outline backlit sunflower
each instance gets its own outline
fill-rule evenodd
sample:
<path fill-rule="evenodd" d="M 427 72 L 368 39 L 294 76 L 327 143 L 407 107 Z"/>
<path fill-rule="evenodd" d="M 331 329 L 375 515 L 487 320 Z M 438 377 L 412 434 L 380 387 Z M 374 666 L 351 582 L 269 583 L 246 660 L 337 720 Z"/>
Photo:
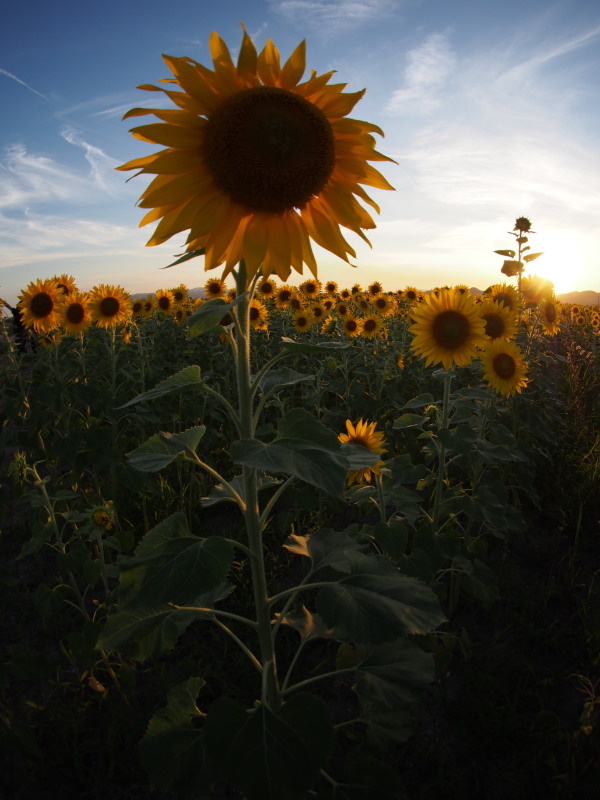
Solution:
<path fill-rule="evenodd" d="M 511 284 L 496 284 L 491 287 L 486 292 L 491 298 L 493 300 L 501 302 L 511 310 L 511 311 L 516 312 L 519 306 L 519 295 L 517 290 Z"/>
<path fill-rule="evenodd" d="M 175 313 L 176 305 L 172 292 L 168 290 L 158 289 L 155 294 L 155 307 L 157 311 L 169 314 Z"/>
<path fill-rule="evenodd" d="M 275 304 L 278 309 L 283 309 L 288 307 L 296 291 L 289 285 L 285 284 L 277 288 L 274 296 L 275 300 Z"/>
<path fill-rule="evenodd" d="M 508 397 L 516 392 L 520 392 L 528 384 L 527 373 L 527 367 L 521 351 L 515 342 L 498 339 L 490 342 L 480 354 L 480 359 L 483 367 L 484 377 L 488 384 L 498 393 Z"/>
<path fill-rule="evenodd" d="M 71 334 L 77 334 L 82 333 L 90 327 L 92 323 L 91 314 L 87 295 L 74 291 L 68 295 L 60 310 L 60 323 L 65 332 Z"/>
<path fill-rule="evenodd" d="M 378 314 L 382 316 L 387 316 L 392 314 L 396 307 L 394 300 L 390 297 L 382 294 L 372 299 L 371 304 Z"/>
<path fill-rule="evenodd" d="M 250 326 L 257 330 L 266 330 L 268 325 L 268 320 L 269 314 L 265 305 L 261 302 L 259 300 L 253 299 L 250 304 L 249 312 Z"/>
<path fill-rule="evenodd" d="M 371 217 L 356 197 L 379 211 L 361 184 L 391 190 L 392 186 L 367 162 L 391 159 L 375 151 L 373 132 L 383 135 L 378 126 L 346 117 L 365 92 L 343 93 L 346 84 L 328 84 L 333 72 L 318 76 L 314 71 L 308 80 L 300 82 L 305 71 L 305 42 L 301 43 L 282 67 L 277 49 L 269 39 L 259 55 L 245 30 L 236 66 L 224 41 L 213 31 L 209 41 L 214 71 L 189 58 L 163 57 L 175 79 L 168 79 L 169 89 L 146 84 L 139 88 L 150 91 L 163 91 L 178 109 L 134 108 L 125 117 L 154 114 L 160 121 L 132 129 L 135 138 L 166 147 L 157 153 L 134 160 L 120 167 L 157 175 L 140 198 L 139 206 L 151 209 L 140 224 L 160 221 L 148 245 L 160 244 L 181 231 L 189 230 L 187 252 L 205 250 L 205 270 L 225 264 L 223 278 L 244 258 L 249 280 L 261 269 L 264 276 L 276 274 L 285 281 L 293 268 L 301 273 L 305 263 L 316 277 L 317 267 L 310 239 L 347 261 L 356 254 L 340 233 L 340 224 L 367 240 L 362 230 L 376 227 Z M 173 83 L 183 91 L 172 91 Z"/>
<path fill-rule="evenodd" d="M 403 299 L 408 300 L 410 303 L 415 302 L 419 299 L 420 292 L 414 287 L 412 286 L 407 286 L 403 291 Z"/>
<path fill-rule="evenodd" d="M 102 284 L 93 288 L 89 295 L 89 301 L 92 319 L 101 327 L 110 328 L 127 321 L 130 315 L 132 304 L 128 294 L 120 287 Z"/>
<path fill-rule="evenodd" d="M 336 282 L 334 281 L 327 281 L 324 285 L 324 290 L 327 294 L 331 295 L 335 295 L 337 292 L 338 286 Z"/>
<path fill-rule="evenodd" d="M 540 313 L 543 327 L 546 332 L 551 335 L 555 335 L 558 331 L 560 326 L 559 311 L 559 305 L 555 298 L 553 297 L 541 300 L 538 306 Z"/>
<path fill-rule="evenodd" d="M 415 336 L 410 347 L 416 354 L 426 359 L 426 365 L 441 363 L 448 370 L 454 362 L 459 366 L 466 366 L 477 353 L 476 347 L 483 344 L 486 340 L 484 320 L 479 316 L 478 309 L 470 295 L 457 293 L 452 289 L 442 289 L 438 296 L 425 295 L 422 301 L 411 308 L 411 316 L 414 322 L 408 329 Z"/>
<path fill-rule="evenodd" d="M 359 336 L 361 332 L 362 322 L 360 319 L 352 315 L 348 315 L 343 318 L 342 327 L 343 331 L 348 338 L 353 338 Z"/>
<path fill-rule="evenodd" d="M 63 298 L 62 290 L 58 286 L 55 279 L 45 280 L 38 279 L 34 282 L 31 282 L 19 296 L 19 301 L 18 305 L 22 314 L 23 324 L 27 327 L 31 327 L 37 332 L 48 332 L 58 327 L 59 323 L 58 315 Z"/>
<path fill-rule="evenodd" d="M 184 284 L 180 284 L 180 285 L 170 290 L 173 297 L 174 302 L 177 306 L 181 306 L 185 304 L 189 299 L 189 293 L 187 288 Z"/>
<path fill-rule="evenodd" d="M 203 288 L 207 299 L 214 299 L 222 297 L 226 290 L 225 284 L 223 280 L 214 278 L 210 278 L 205 284 Z"/>
<path fill-rule="evenodd" d="M 385 446 L 384 436 L 382 432 L 376 432 L 377 422 L 364 422 L 362 418 L 355 426 L 350 420 L 346 420 L 346 433 L 339 433 L 338 438 L 341 443 L 352 443 L 363 446 L 374 453 L 379 454 L 387 452 Z M 346 485 L 350 486 L 355 482 L 361 484 L 367 482 L 371 482 L 372 475 L 379 475 L 384 462 L 380 460 L 372 466 L 357 470 L 350 470 L 347 475 Z"/>
<path fill-rule="evenodd" d="M 511 339 L 516 335 L 516 316 L 500 300 L 489 301 L 476 305 L 479 314 L 485 322 L 485 334 L 492 340 L 500 338 Z"/>
<path fill-rule="evenodd" d="M 316 279 L 310 279 L 301 283 L 298 288 L 301 293 L 306 297 L 310 299 L 314 298 L 319 294 L 321 287 L 321 283 Z"/>
<path fill-rule="evenodd" d="M 362 320 L 360 335 L 364 338 L 373 339 L 379 337 L 383 334 L 385 327 L 382 318 L 377 315 L 369 315 Z"/>
<path fill-rule="evenodd" d="M 270 299 L 274 297 L 277 289 L 275 281 L 269 278 L 264 278 L 258 282 L 256 289 L 256 295 L 262 299 Z"/>
<path fill-rule="evenodd" d="M 63 295 L 68 295 L 76 291 L 77 289 L 75 278 L 72 275 L 62 274 L 59 276 L 53 276 L 56 281 L 59 289 L 62 291 Z"/>
<path fill-rule="evenodd" d="M 309 329 L 315 322 L 314 315 L 310 309 L 303 309 L 294 313 L 292 319 L 292 323 L 296 331 L 303 332 Z"/>
<path fill-rule="evenodd" d="M 383 293 L 383 287 L 379 281 L 375 281 L 368 286 L 367 293 L 371 298 L 377 297 Z"/>
<path fill-rule="evenodd" d="M 526 276 L 522 277 L 520 287 L 523 298 L 528 307 L 532 307 L 536 305 L 544 299 L 552 297 L 554 293 L 554 287 L 552 281 L 535 275 L 533 276 Z"/>

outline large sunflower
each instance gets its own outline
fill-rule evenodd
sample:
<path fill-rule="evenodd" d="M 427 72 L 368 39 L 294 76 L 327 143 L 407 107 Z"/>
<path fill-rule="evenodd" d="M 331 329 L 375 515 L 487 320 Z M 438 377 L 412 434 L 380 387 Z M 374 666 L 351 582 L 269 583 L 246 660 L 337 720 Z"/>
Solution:
<path fill-rule="evenodd" d="M 99 327 L 110 328 L 127 321 L 130 316 L 132 305 L 130 297 L 121 287 L 101 284 L 92 289 L 89 295 L 89 301 L 92 319 Z"/>
<path fill-rule="evenodd" d="M 45 280 L 38 279 L 34 282 L 31 282 L 19 296 L 19 307 L 22 314 L 23 324 L 27 327 L 31 327 L 37 332 L 48 332 L 58 327 L 59 323 L 58 315 L 63 299 L 62 291 L 58 286 L 56 279 Z"/>
<path fill-rule="evenodd" d="M 459 293 L 452 289 L 442 289 L 437 296 L 432 294 L 425 295 L 422 301 L 412 307 L 410 313 L 415 322 L 408 329 L 415 335 L 410 348 L 418 355 L 425 358 L 427 365 L 440 363 L 448 370 L 454 362 L 459 366 L 466 366 L 477 353 L 476 347 L 486 342 L 485 324 L 471 295 Z"/>
<path fill-rule="evenodd" d="M 520 392 L 528 384 L 527 373 L 527 367 L 521 351 L 514 341 L 496 339 L 490 342 L 480 355 L 481 362 L 483 366 L 484 378 L 491 387 L 504 396 L 509 397 L 516 392 Z"/>
<path fill-rule="evenodd" d="M 236 66 L 224 41 L 213 31 L 209 41 L 214 71 L 188 58 L 163 56 L 175 79 L 167 79 L 168 89 L 145 84 L 138 88 L 164 92 L 178 109 L 133 108 L 124 117 L 153 114 L 161 121 L 137 127 L 131 131 L 136 138 L 166 147 L 157 153 L 130 161 L 118 168 L 157 175 L 139 200 L 140 207 L 152 209 L 142 220 L 141 225 L 161 220 L 147 245 L 157 245 L 188 229 L 187 252 L 205 250 L 205 270 L 225 264 L 224 277 L 244 258 L 249 279 L 261 269 L 265 276 L 275 273 L 285 281 L 293 268 L 301 273 L 305 263 L 316 277 L 317 267 L 310 239 L 345 260 L 356 254 L 340 233 L 340 224 L 367 240 L 362 230 L 376 227 L 371 217 L 356 198 L 379 210 L 360 184 L 386 189 L 394 188 L 367 162 L 391 159 L 375 151 L 373 132 L 383 135 L 378 126 L 346 117 L 365 92 L 343 93 L 346 84 L 329 84 L 333 71 L 301 82 L 305 69 L 305 42 L 301 43 L 282 67 L 278 51 L 269 39 L 259 55 L 245 30 Z M 171 90 L 174 83 L 183 91 Z"/>
<path fill-rule="evenodd" d="M 493 340 L 500 338 L 511 339 L 516 335 L 516 315 L 502 302 L 498 300 L 491 300 L 476 305 L 479 316 L 483 318 L 485 325 L 485 333 Z"/>
<path fill-rule="evenodd" d="M 346 425 L 347 433 L 342 433 L 337 436 L 341 443 L 352 443 L 360 445 L 368 449 L 373 453 L 380 454 L 388 451 L 382 446 L 385 444 L 383 432 L 375 432 L 377 422 L 364 422 L 362 418 L 355 426 L 350 420 L 346 420 Z M 347 475 L 346 484 L 349 486 L 356 482 L 360 484 L 371 481 L 372 474 L 379 475 L 384 462 L 381 459 L 372 466 L 357 470 L 350 470 Z"/>

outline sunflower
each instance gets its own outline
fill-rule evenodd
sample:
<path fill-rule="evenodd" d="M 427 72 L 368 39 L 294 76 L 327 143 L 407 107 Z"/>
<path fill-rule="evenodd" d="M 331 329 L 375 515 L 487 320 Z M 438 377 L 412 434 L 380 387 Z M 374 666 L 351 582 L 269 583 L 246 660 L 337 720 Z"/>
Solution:
<path fill-rule="evenodd" d="M 92 319 L 101 327 L 109 328 L 126 321 L 130 316 L 132 304 L 128 294 L 122 288 L 109 285 L 102 284 L 94 287 L 90 293 L 89 298 Z"/>
<path fill-rule="evenodd" d="M 169 290 L 162 290 L 158 289 L 155 294 L 155 307 L 160 312 L 171 314 L 175 311 L 176 305 L 172 292 Z"/>
<path fill-rule="evenodd" d="M 56 280 L 58 288 L 61 290 L 63 295 L 69 295 L 77 290 L 75 278 L 73 276 L 65 274 L 61 274 L 60 276 L 54 276 L 54 280 Z"/>
<path fill-rule="evenodd" d="M 525 302 L 529 307 L 533 307 L 545 299 L 553 296 L 554 292 L 554 287 L 552 281 L 535 275 L 530 277 L 523 277 L 521 280 L 521 291 Z"/>
<path fill-rule="evenodd" d="M 368 286 L 367 290 L 367 294 L 372 298 L 379 296 L 383 293 L 383 289 L 382 285 L 379 281 L 375 281 Z"/>
<path fill-rule="evenodd" d="M 250 304 L 249 312 L 250 324 L 254 329 L 261 330 L 266 330 L 268 325 L 268 320 L 269 314 L 265 305 L 261 302 L 259 300 L 253 299 Z"/>
<path fill-rule="evenodd" d="M 294 292 L 293 296 L 290 299 L 288 304 L 290 308 L 295 312 L 300 311 L 304 309 L 306 304 L 304 299 L 298 292 Z"/>
<path fill-rule="evenodd" d="M 501 302 L 512 311 L 517 311 L 519 306 L 519 295 L 517 290 L 510 284 L 495 284 L 485 293 L 490 295 L 491 299 Z"/>
<path fill-rule="evenodd" d="M 362 289 L 359 283 L 355 283 L 351 288 L 350 291 L 352 296 L 362 294 Z"/>
<path fill-rule="evenodd" d="M 133 319 L 138 318 L 142 316 L 144 308 L 144 302 L 141 298 L 137 298 L 132 300 L 132 305 L 131 314 Z"/>
<path fill-rule="evenodd" d="M 345 335 L 351 338 L 357 337 L 361 334 L 362 320 L 352 315 L 348 315 L 343 318 L 342 327 Z"/>
<path fill-rule="evenodd" d="M 275 300 L 275 304 L 278 309 L 282 309 L 287 308 L 295 294 L 295 290 L 289 285 L 285 284 L 277 288 L 274 296 Z"/>
<path fill-rule="evenodd" d="M 75 291 L 69 294 L 61 308 L 60 313 L 60 323 L 65 332 L 71 334 L 78 334 L 83 332 L 92 325 L 92 320 L 87 295 Z"/>
<path fill-rule="evenodd" d="M 328 294 L 334 296 L 337 292 L 338 286 L 336 282 L 334 281 L 327 281 L 324 285 L 324 291 Z"/>
<path fill-rule="evenodd" d="M 477 311 L 484 321 L 485 325 L 485 333 L 490 339 L 494 340 L 499 338 L 512 339 L 516 334 L 516 321 L 515 314 L 508 309 L 501 301 L 495 300 L 490 300 L 481 304 L 477 304 Z"/>
<path fill-rule="evenodd" d="M 378 314 L 382 316 L 387 316 L 392 314 L 396 307 L 393 299 L 383 294 L 372 299 L 371 304 Z"/>
<path fill-rule="evenodd" d="M 214 299 L 222 297 L 226 290 L 225 284 L 223 280 L 214 278 L 210 278 L 205 284 L 203 288 L 207 299 Z"/>
<path fill-rule="evenodd" d="M 377 315 L 369 315 L 362 320 L 360 335 L 365 338 L 372 339 L 381 336 L 384 330 L 384 324 L 382 318 Z"/>
<path fill-rule="evenodd" d="M 354 295 L 353 300 L 354 304 L 357 309 L 362 312 L 368 312 L 370 308 L 371 304 L 369 298 L 363 295 Z"/>
<path fill-rule="evenodd" d="M 334 312 L 337 316 L 344 318 L 350 315 L 350 307 L 347 302 L 342 301 L 338 303 L 335 307 Z"/>
<path fill-rule="evenodd" d="M 383 433 L 375 431 L 377 424 L 376 422 L 367 423 L 360 419 L 355 427 L 350 420 L 346 420 L 346 433 L 339 433 L 338 438 L 341 443 L 353 443 L 364 447 L 377 454 L 388 452 L 384 446 L 385 442 L 383 437 Z M 384 462 L 380 460 L 372 466 L 357 470 L 350 470 L 347 475 L 346 485 L 350 486 L 355 482 L 361 484 L 365 482 L 371 482 L 372 475 L 379 475 Z"/>
<path fill-rule="evenodd" d="M 488 384 L 500 394 L 509 397 L 516 392 L 520 392 L 528 384 L 527 373 L 527 367 L 521 351 L 514 341 L 496 339 L 487 345 L 480 355 L 481 362 L 483 367 L 484 377 Z"/>
<path fill-rule="evenodd" d="M 412 302 L 416 302 L 419 298 L 420 293 L 415 287 L 411 286 L 407 286 L 403 291 L 403 298 L 407 300 L 412 303 Z"/>
<path fill-rule="evenodd" d="M 142 310 L 142 315 L 145 317 L 151 316 L 154 310 L 154 299 L 152 295 L 147 295 L 143 301 Z"/>
<path fill-rule="evenodd" d="M 327 311 L 324 304 L 317 301 L 313 301 L 309 306 L 309 307 L 313 314 L 315 321 L 319 322 L 324 319 L 327 315 Z"/>
<path fill-rule="evenodd" d="M 560 326 L 559 315 L 559 307 L 555 297 L 541 299 L 538 306 L 541 316 L 542 324 L 545 331 L 551 335 L 555 335 L 558 331 Z"/>
<path fill-rule="evenodd" d="M 310 279 L 305 281 L 298 286 L 299 290 L 306 298 L 313 299 L 319 294 L 321 287 L 321 283 L 316 279 Z"/>
<path fill-rule="evenodd" d="M 256 288 L 256 294 L 263 299 L 270 299 L 274 297 L 277 289 L 275 281 L 269 278 L 263 278 L 258 284 Z"/>
<path fill-rule="evenodd" d="M 339 292 L 339 296 L 340 300 L 345 301 L 349 300 L 352 297 L 352 293 L 350 289 L 346 288 L 344 289 L 343 289 Z"/>
<path fill-rule="evenodd" d="M 177 306 L 181 306 L 185 304 L 189 299 L 189 293 L 187 288 L 184 284 L 180 284 L 180 285 L 170 290 L 173 297 L 173 301 Z"/>
<path fill-rule="evenodd" d="M 31 282 L 19 296 L 19 306 L 22 316 L 23 324 L 27 327 L 31 327 L 37 332 L 48 332 L 58 327 L 58 315 L 63 297 L 62 291 L 58 287 L 55 279 L 44 280 L 38 279 L 34 282 Z"/>
<path fill-rule="evenodd" d="M 427 366 L 441 362 L 444 368 L 449 369 L 454 362 L 459 366 L 467 365 L 477 353 L 476 347 L 486 341 L 484 320 L 480 316 L 471 296 L 443 289 L 438 296 L 426 295 L 422 301 L 411 308 L 411 316 L 415 321 L 408 329 L 415 335 L 410 348 L 418 355 L 425 358 Z"/>
<path fill-rule="evenodd" d="M 303 332 L 309 329 L 314 324 L 315 320 L 313 313 L 310 309 L 303 309 L 293 314 L 292 323 L 296 331 Z"/>
<path fill-rule="evenodd" d="M 377 126 L 346 117 L 365 92 L 343 93 L 346 84 L 328 84 L 333 72 L 318 76 L 314 71 L 306 82 L 299 83 L 305 71 L 305 42 L 300 44 L 281 68 L 278 50 L 269 39 L 259 55 L 245 29 L 236 67 L 224 42 L 214 31 L 209 40 L 214 72 L 189 58 L 163 57 L 174 78 L 168 79 L 169 89 L 146 84 L 139 87 L 152 92 L 163 91 L 178 109 L 134 108 L 125 117 L 153 114 L 161 121 L 132 129 L 135 138 L 167 147 L 157 153 L 130 161 L 119 168 L 157 175 L 140 198 L 139 206 L 152 209 L 141 221 L 142 225 L 161 219 L 148 245 L 156 245 L 189 228 L 187 252 L 204 250 L 206 271 L 225 263 L 224 277 L 244 258 L 249 280 L 261 269 L 264 276 L 275 273 L 285 281 L 293 268 L 301 273 L 305 263 L 316 277 L 317 267 L 310 239 L 347 261 L 356 254 L 340 233 L 340 224 L 367 240 L 363 230 L 376 227 L 370 215 L 356 198 L 379 210 L 360 184 L 386 189 L 393 188 L 368 161 L 393 160 L 375 151 L 373 133 L 383 134 Z M 172 91 L 173 83 L 183 91 Z"/>
<path fill-rule="evenodd" d="M 465 284 L 458 284 L 454 286 L 455 291 L 457 291 L 461 294 L 469 293 L 470 292 L 469 287 Z"/>

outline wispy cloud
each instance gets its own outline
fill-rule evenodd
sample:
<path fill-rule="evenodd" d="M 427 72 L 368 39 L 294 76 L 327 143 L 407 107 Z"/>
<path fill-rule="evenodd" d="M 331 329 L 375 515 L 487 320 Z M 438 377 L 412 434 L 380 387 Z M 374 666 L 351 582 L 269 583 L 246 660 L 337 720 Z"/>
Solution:
<path fill-rule="evenodd" d="M 0 68 L 0 74 L 5 76 L 11 79 L 21 85 L 34 94 L 46 101 L 49 102 L 49 99 L 43 94 L 18 77 L 12 73 L 4 69 Z"/>
<path fill-rule="evenodd" d="M 110 157 L 99 148 L 91 144 L 84 139 L 81 133 L 71 126 L 65 126 L 61 131 L 61 136 L 69 143 L 82 149 L 86 160 L 90 164 L 91 177 L 97 187 L 108 194 L 113 196 L 119 193 L 122 185 L 122 179 L 117 180 L 115 169 L 120 162 Z"/>
<path fill-rule="evenodd" d="M 407 107 L 420 113 L 432 111 L 439 103 L 438 95 L 455 69 L 457 60 L 450 43 L 448 33 L 433 33 L 427 37 L 423 43 L 407 53 L 403 86 L 395 91 L 387 105 L 386 111 L 392 113 L 405 111 Z"/>
<path fill-rule="evenodd" d="M 313 27 L 322 32 L 330 33 L 357 27 L 372 22 L 381 22 L 382 17 L 394 11 L 398 5 L 397 0 L 269 0 L 269 4 L 273 12 L 287 20 L 298 22 L 308 26 Z"/>

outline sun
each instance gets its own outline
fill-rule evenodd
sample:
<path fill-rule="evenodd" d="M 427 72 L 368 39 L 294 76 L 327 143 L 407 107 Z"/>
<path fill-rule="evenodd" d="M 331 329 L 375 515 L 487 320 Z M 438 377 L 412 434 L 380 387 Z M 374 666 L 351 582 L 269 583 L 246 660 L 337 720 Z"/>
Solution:
<path fill-rule="evenodd" d="M 563 231 L 550 231 L 539 237 L 539 246 L 537 241 L 530 241 L 532 253 L 543 251 L 543 255 L 526 265 L 524 274 L 529 275 L 536 274 L 553 282 L 556 295 L 589 288 L 583 285 L 586 268 L 586 255 L 584 246 L 578 242 L 575 236 Z"/>

